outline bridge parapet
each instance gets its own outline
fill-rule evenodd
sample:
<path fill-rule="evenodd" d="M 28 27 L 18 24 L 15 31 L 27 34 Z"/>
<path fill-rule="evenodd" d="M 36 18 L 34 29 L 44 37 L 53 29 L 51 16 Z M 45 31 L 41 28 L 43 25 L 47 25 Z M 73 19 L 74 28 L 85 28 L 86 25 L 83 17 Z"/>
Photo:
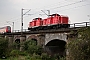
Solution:
<path fill-rule="evenodd" d="M 90 22 L 83 22 L 79 23 L 76 23 L 70 24 L 70 28 L 82 27 L 86 27 L 90 26 Z"/>

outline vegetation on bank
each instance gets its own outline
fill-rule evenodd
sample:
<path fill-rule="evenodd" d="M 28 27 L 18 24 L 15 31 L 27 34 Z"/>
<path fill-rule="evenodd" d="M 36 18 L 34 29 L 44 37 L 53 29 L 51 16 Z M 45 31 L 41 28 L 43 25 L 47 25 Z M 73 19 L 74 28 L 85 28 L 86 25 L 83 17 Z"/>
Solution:
<path fill-rule="evenodd" d="M 68 46 L 67 44 L 67 48 L 69 52 L 68 60 L 90 60 L 90 27 L 86 27 L 86 28 L 83 29 L 83 28 L 79 30 L 78 30 L 77 34 L 78 32 L 78 38 L 77 38 L 73 37 L 75 38 L 72 37 L 69 41 Z M 74 33 L 73 31 L 72 33 Z"/>
<path fill-rule="evenodd" d="M 17 43 L 14 43 L 13 45 L 8 45 L 8 40 L 5 39 L 3 38 L 0 39 L 2 41 L 0 42 L 2 45 L 0 45 L 0 46 L 3 46 L 0 48 L 0 53 L 2 51 L 3 53 L 0 54 L 1 57 L 0 58 L 1 58 L 1 60 L 4 59 L 5 60 L 6 59 L 6 60 L 54 60 L 57 59 L 57 60 L 65 60 L 65 58 L 61 58 L 59 55 L 52 56 L 47 54 L 48 54 L 43 51 L 43 48 L 41 46 L 39 46 L 36 44 L 36 41 L 33 41 L 33 40 L 27 40 L 26 42 L 23 43 L 23 51 L 19 51 L 19 49 L 18 48 L 19 46 L 22 45 L 22 44 L 19 43 L 17 44 Z M 3 48 L 3 50 L 1 48 Z M 2 42 L 2 43 L 1 42 Z M 4 46 L 5 45 L 5 46 Z M 13 48 L 14 47 L 14 48 Z"/>
<path fill-rule="evenodd" d="M 5 39 L 0 37 L 0 58 L 4 56 L 8 56 L 9 53 L 7 52 L 9 51 L 7 47 L 8 47 L 8 39 Z"/>

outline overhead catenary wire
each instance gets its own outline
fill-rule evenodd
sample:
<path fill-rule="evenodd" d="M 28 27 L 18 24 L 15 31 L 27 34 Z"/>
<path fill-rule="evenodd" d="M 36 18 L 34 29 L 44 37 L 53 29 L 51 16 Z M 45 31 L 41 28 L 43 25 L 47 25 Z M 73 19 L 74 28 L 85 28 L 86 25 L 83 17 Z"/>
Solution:
<path fill-rule="evenodd" d="M 57 8 L 61 8 L 61 7 L 69 6 L 70 5 L 76 4 L 84 1 L 83 0 L 82 1 L 78 1 L 79 2 L 71 3 L 71 4 L 67 4 L 67 5 L 59 6 L 60 7 L 50 8 L 50 11 L 51 9 L 57 9 Z M 51 6 L 54 6 L 58 4 L 65 3 L 65 2 L 68 2 L 65 0 L 63 2 L 59 2 L 59 3 L 54 3 L 54 5 L 53 4 Z M 12 20 L 12 21 L 15 20 L 15 21 L 21 19 L 21 18 L 16 18 L 16 19 L 8 19 L 9 21 Z M 39 14 L 38 13 L 42 13 L 40 11 L 37 11 L 37 12 L 33 13 L 33 15 Z M 34 10 L 37 10 L 38 8 L 35 8 Z M 47 6 L 48 7 L 48 6 Z M 50 6 L 49 6 L 50 7 Z M 44 7 L 45 8 L 45 7 Z"/>
<path fill-rule="evenodd" d="M 90 5 L 90 4 L 82 4 L 84 5 L 77 6 L 70 8 L 58 11 L 56 12 L 68 11 L 66 10 L 71 10 L 81 7 L 85 6 Z"/>
<path fill-rule="evenodd" d="M 16 16 L 16 17 L 8 19 L 6 20 L 8 21 L 10 21 L 13 20 L 11 21 L 16 20 L 14 21 L 21 19 L 20 16 L 18 19 L 17 17 L 19 16 Z M 58 4 L 60 4 L 66 2 L 65 0 L 62 2 L 50 4 L 49 7 L 54 6 Z M 41 8 L 34 8 L 36 9 L 31 9 L 34 10 L 35 10 L 35 11 Z M 38 11 L 33 14 L 33 15 L 41 12 Z M 46 7 L 47 9 L 48 6 L 49 5 L 43 7 L 45 8 Z M 43 8 L 42 6 L 41 9 L 42 8 Z"/>
<path fill-rule="evenodd" d="M 60 6 L 53 8 L 49 8 L 51 9 L 55 9 L 64 7 L 76 4 L 83 2 L 85 1 L 78 1 L 73 3 L 72 3 Z"/>
<path fill-rule="evenodd" d="M 79 3 L 84 2 L 83 0 L 81 1 L 79 1 L 72 3 L 64 5 L 58 7 L 46 9 L 44 10 L 52 10 L 53 9 L 54 10 L 55 9 L 64 7 L 72 5 Z M 39 11 L 38 11 L 34 13 L 34 15 L 38 13 L 42 13 Z M 43 9 L 42 8 L 42 10 L 43 10 Z"/>
<path fill-rule="evenodd" d="M 85 1 L 82 1 L 84 0 L 80 1 L 79 1 L 72 3 L 64 5 L 58 7 L 47 9 L 45 10 L 54 10 L 55 9 L 64 7 L 77 4 Z M 40 12 L 35 12 L 34 14 L 38 13 L 42 13 Z"/>

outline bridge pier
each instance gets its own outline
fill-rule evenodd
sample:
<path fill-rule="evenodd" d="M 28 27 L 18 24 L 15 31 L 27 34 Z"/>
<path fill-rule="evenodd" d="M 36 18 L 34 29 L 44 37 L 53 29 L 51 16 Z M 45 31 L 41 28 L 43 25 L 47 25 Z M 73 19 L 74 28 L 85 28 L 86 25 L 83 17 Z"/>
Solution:
<path fill-rule="evenodd" d="M 20 51 L 23 51 L 23 44 L 25 40 L 26 42 L 26 36 L 20 36 Z"/>
<path fill-rule="evenodd" d="M 44 49 L 45 41 L 45 35 L 38 35 L 37 41 L 38 39 L 37 43 L 39 44 L 36 45 L 42 46 Z"/>
<path fill-rule="evenodd" d="M 13 44 L 13 36 L 11 36 L 13 35 L 9 36 L 9 44 Z"/>
<path fill-rule="evenodd" d="M 14 37 L 15 36 L 11 35 L 9 36 L 8 37 L 9 41 L 8 39 L 8 46 L 11 50 L 12 49 L 13 41 L 14 41 Z M 7 36 L 5 37 L 6 39 L 7 37 Z"/>

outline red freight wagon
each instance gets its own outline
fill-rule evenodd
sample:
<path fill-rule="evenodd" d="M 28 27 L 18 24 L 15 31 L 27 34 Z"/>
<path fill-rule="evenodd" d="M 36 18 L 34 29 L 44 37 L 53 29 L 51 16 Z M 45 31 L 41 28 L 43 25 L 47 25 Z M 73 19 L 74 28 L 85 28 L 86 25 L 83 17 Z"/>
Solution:
<path fill-rule="evenodd" d="M 42 18 L 36 18 L 36 24 L 37 28 L 38 26 L 42 26 Z"/>
<path fill-rule="evenodd" d="M 67 16 L 65 16 L 61 15 L 61 23 L 64 24 L 68 24 L 68 20 L 69 20 Z"/>

